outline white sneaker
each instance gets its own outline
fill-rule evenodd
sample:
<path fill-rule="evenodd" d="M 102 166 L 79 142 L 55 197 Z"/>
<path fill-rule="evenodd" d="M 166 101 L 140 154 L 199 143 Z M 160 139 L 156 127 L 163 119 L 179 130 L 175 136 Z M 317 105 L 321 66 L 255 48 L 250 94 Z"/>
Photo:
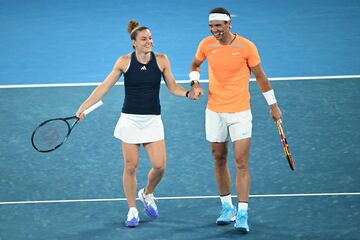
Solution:
<path fill-rule="evenodd" d="M 139 199 L 142 201 L 144 205 L 144 209 L 147 215 L 152 218 L 155 219 L 159 216 L 156 203 L 155 202 L 156 199 L 154 198 L 153 194 L 151 194 L 145 195 L 144 190 L 144 188 L 139 190 L 138 195 Z"/>
<path fill-rule="evenodd" d="M 139 225 L 140 219 L 138 215 L 138 213 L 137 209 L 132 207 L 133 208 L 130 208 L 128 213 L 126 221 L 124 223 L 126 227 L 135 227 Z"/>

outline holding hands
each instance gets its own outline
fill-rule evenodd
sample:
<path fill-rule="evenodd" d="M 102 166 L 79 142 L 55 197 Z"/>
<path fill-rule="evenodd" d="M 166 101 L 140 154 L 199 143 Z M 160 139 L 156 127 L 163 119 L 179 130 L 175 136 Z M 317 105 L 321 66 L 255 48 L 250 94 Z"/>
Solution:
<path fill-rule="evenodd" d="M 192 100 L 197 100 L 204 94 L 204 90 L 203 89 L 200 85 L 199 83 L 195 83 L 197 84 L 193 84 L 190 90 L 186 92 L 186 97 Z"/>

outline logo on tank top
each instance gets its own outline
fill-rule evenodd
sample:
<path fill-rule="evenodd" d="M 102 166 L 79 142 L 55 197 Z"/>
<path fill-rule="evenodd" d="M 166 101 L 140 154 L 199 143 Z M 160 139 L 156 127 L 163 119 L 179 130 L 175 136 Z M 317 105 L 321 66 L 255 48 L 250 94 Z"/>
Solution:
<path fill-rule="evenodd" d="M 144 66 L 139 70 L 146 70 L 148 69 Z"/>

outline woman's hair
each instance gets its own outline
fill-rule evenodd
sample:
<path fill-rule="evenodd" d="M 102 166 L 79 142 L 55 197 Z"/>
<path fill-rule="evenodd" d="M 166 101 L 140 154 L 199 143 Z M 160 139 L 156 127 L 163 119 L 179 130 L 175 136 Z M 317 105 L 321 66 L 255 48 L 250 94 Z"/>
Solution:
<path fill-rule="evenodd" d="M 144 26 L 140 26 L 140 24 L 135 20 L 133 19 L 129 21 L 127 29 L 129 34 L 130 34 L 131 41 L 132 40 L 136 40 L 136 37 L 138 33 L 139 32 L 143 30 L 149 29 L 148 28 Z"/>

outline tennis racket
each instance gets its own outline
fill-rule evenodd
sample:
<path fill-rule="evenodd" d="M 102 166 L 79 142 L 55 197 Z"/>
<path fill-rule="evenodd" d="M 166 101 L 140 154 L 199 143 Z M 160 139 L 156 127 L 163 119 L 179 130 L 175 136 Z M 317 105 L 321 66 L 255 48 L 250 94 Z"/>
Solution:
<path fill-rule="evenodd" d="M 290 168 L 290 169 L 294 171 L 295 169 L 295 163 L 291 154 L 289 148 L 284 131 L 282 126 L 282 122 L 281 119 L 277 121 L 277 126 L 279 133 L 282 144 L 283 149 L 286 157 L 288 161 Z"/>
<path fill-rule="evenodd" d="M 63 145 L 67 140 L 70 135 L 72 130 L 79 121 L 80 119 L 75 116 L 63 118 L 56 118 L 47 120 L 40 124 L 33 132 L 31 137 L 31 141 L 32 145 L 37 151 L 45 153 L 53 151 Z M 88 114 L 103 104 L 101 100 L 84 111 L 84 115 Z"/>

